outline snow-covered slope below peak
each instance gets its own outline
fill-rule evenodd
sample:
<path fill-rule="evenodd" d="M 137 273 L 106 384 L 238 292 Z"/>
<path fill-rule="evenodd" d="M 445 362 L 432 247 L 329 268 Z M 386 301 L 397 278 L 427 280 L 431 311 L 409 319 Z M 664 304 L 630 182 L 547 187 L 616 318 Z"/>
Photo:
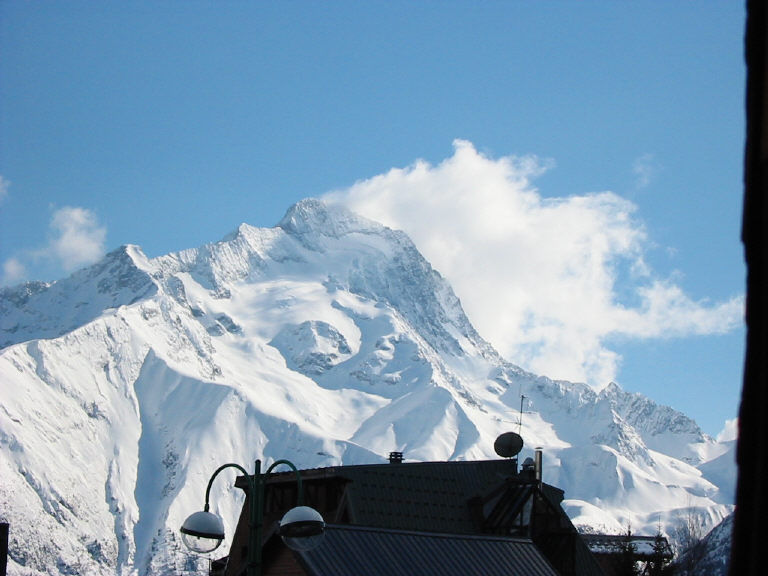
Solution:
<path fill-rule="evenodd" d="M 697 466 L 704 478 L 708 480 L 719 487 L 718 502 L 729 504 L 735 501 L 737 476 L 736 461 L 736 440 L 731 440 L 714 446 L 719 456 L 712 458 Z"/>

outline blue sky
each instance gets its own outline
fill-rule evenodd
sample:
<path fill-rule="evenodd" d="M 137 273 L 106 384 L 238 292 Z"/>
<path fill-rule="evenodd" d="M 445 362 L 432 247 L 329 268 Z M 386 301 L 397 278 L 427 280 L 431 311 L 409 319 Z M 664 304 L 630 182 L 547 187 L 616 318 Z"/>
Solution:
<path fill-rule="evenodd" d="M 216 241 L 242 223 L 273 227 L 292 203 L 311 196 L 336 200 L 409 233 L 432 263 L 451 281 L 480 332 L 510 360 L 546 375 L 604 386 L 608 379 L 690 414 L 712 435 L 737 413 L 743 355 L 742 299 L 745 274 L 740 239 L 744 126 L 743 2 L 666 2 L 455 2 L 30 2 L 4 0 L 0 12 L 0 283 L 58 279 L 124 243 L 138 244 L 151 257 Z"/>

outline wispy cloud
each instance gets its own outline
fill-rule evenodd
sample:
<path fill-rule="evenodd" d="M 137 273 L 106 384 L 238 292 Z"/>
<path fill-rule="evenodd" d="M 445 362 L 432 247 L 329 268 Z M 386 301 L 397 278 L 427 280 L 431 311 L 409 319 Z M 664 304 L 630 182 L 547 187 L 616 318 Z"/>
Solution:
<path fill-rule="evenodd" d="M 12 285 L 23 281 L 26 277 L 26 269 L 19 259 L 13 257 L 8 259 L 3 263 L 2 272 L 2 285 Z"/>
<path fill-rule="evenodd" d="M 87 208 L 66 206 L 53 211 L 49 225 L 49 236 L 47 244 L 40 248 L 33 248 L 22 251 L 3 261 L 2 285 L 10 285 L 29 279 L 27 271 L 31 268 L 46 268 L 50 274 L 67 273 L 92 263 L 102 257 L 105 252 L 106 228 L 100 224 L 95 213 Z"/>
<path fill-rule="evenodd" d="M 653 154 L 647 153 L 637 158 L 633 163 L 632 171 L 635 177 L 635 186 L 638 190 L 649 186 L 660 170 L 660 166 Z"/>
<path fill-rule="evenodd" d="M 716 438 L 718 442 L 723 442 L 736 440 L 738 437 L 738 418 L 733 418 L 735 419 L 726 420 L 724 426 L 723 430 L 718 434 Z"/>
<path fill-rule="evenodd" d="M 543 199 L 531 182 L 546 166 L 535 157 L 503 157 L 495 160 L 479 153 L 470 142 L 456 140 L 454 155 L 436 166 L 420 161 L 404 169 L 396 169 L 325 196 L 325 201 L 342 203 L 370 218 L 407 232 L 430 262 L 452 283 L 474 325 L 509 359 L 535 372 L 558 378 L 585 381 L 600 387 L 615 379 L 621 359 L 606 343 L 610 336 L 649 338 L 725 332 L 737 325 L 742 317 L 743 303 L 740 298 L 717 304 L 694 301 L 672 281 L 656 277 L 642 257 L 649 242 L 644 226 L 635 215 L 636 205 L 611 192 Z"/>

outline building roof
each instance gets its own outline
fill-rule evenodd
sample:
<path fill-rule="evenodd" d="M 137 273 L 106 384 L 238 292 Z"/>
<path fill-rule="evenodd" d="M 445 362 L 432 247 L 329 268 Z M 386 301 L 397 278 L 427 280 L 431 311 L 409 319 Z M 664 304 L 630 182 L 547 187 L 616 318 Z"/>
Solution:
<path fill-rule="evenodd" d="M 502 483 L 508 478 L 517 474 L 516 461 L 493 460 L 477 462 L 432 462 L 346 467 L 339 470 L 340 475 L 351 480 L 347 488 L 348 508 L 355 524 L 393 528 L 404 530 L 423 530 L 431 532 L 471 533 L 478 531 L 466 501 Z"/>
<path fill-rule="evenodd" d="M 558 576 L 556 572 L 531 540 L 482 535 L 461 535 L 342 525 L 328 525 L 322 545 L 308 552 L 295 552 L 307 575 L 312 576 L 330 575 L 339 576 L 411 576 L 415 574 L 422 576 L 441 576 L 479 574 L 486 576 L 506 576 L 514 574 L 523 574 L 531 576 Z"/>
<path fill-rule="evenodd" d="M 535 480 L 519 473 L 516 459 L 508 460 L 421 462 L 343 466 L 305 470 L 301 472 L 306 494 L 311 492 L 313 484 L 327 483 L 331 479 L 343 485 L 344 500 L 340 507 L 348 516 L 345 523 L 403 530 L 424 530 L 429 532 L 476 533 L 480 529 L 478 511 L 468 504 L 473 501 L 482 502 L 491 499 L 492 493 L 502 488 L 509 490 L 512 484 L 519 483 L 520 500 L 529 495 Z M 540 489 L 556 507 L 562 500 L 563 491 L 545 484 Z M 295 478 L 290 472 L 270 475 L 268 486 L 294 482 Z"/>
<path fill-rule="evenodd" d="M 613 535 L 599 534 L 582 534 L 582 539 L 593 554 L 606 554 L 613 555 L 621 553 L 624 547 L 628 544 L 633 544 L 635 551 L 635 556 L 641 558 L 648 557 L 652 557 L 660 553 L 664 558 L 673 558 L 673 553 L 671 547 L 666 537 L 642 536 L 632 534 L 628 539 L 626 534 Z M 659 548 L 658 552 L 655 548 L 657 544 Z"/>

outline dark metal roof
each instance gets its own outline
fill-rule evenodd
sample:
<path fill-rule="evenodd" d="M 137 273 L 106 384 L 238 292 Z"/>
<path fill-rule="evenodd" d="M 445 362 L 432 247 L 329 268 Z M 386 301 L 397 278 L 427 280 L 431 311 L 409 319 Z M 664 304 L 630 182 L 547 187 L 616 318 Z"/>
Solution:
<path fill-rule="evenodd" d="M 473 532 L 474 528 L 467 503 L 468 498 L 488 487 L 477 468 L 469 466 L 442 466 L 426 463 L 420 464 L 399 464 L 342 471 L 344 475 L 352 480 L 347 490 L 351 512 L 356 524 L 415 530 L 451 532 Z M 486 467 L 486 475 L 499 475 L 491 480 L 490 485 L 504 480 L 503 467 Z"/>
<path fill-rule="evenodd" d="M 479 529 L 468 505 L 468 499 L 480 496 L 511 478 L 517 476 L 517 462 L 513 460 L 490 460 L 486 461 L 446 462 L 425 462 L 348 466 L 302 472 L 303 477 L 308 483 L 317 475 L 342 477 L 348 480 L 345 497 L 353 524 L 407 530 L 421 530 L 431 532 L 472 533 Z"/>
<path fill-rule="evenodd" d="M 449 576 L 453 575 L 504 576 L 512 575 L 535 576 L 556 576 L 558 575 L 531 540 L 475 535 L 457 535 L 342 525 L 327 525 L 324 540 L 320 546 L 310 552 L 294 552 L 309 576 L 414 576 Z"/>

